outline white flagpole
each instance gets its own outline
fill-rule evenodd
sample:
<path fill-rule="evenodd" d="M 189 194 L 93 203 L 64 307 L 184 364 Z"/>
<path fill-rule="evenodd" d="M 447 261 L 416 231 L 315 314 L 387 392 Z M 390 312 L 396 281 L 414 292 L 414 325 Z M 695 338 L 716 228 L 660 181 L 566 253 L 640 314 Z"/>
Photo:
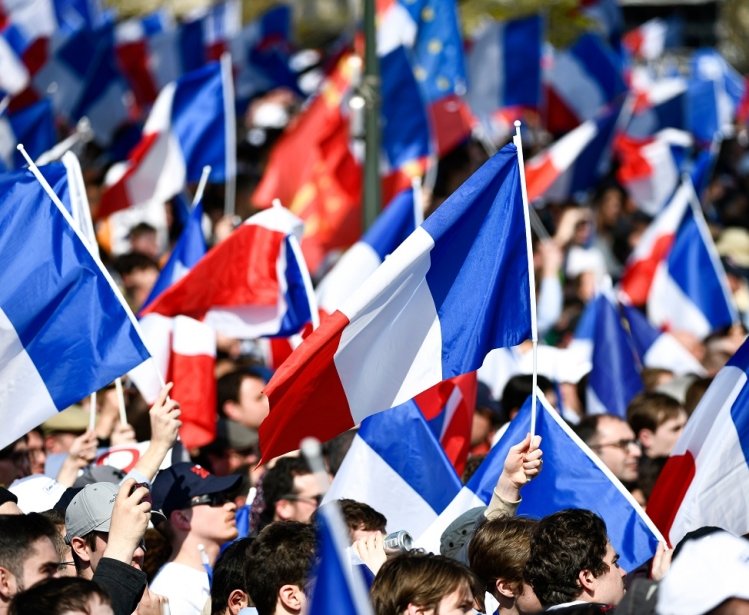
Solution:
<path fill-rule="evenodd" d="M 516 130 L 513 140 L 517 150 L 525 225 L 526 245 L 529 275 L 531 318 L 532 364 L 532 400 L 530 434 L 532 438 L 535 434 L 537 411 L 537 369 L 538 341 L 535 288 L 535 276 L 531 236 L 529 208 L 525 177 L 524 162 L 520 129 L 521 121 L 515 121 L 514 125 Z"/>
<path fill-rule="evenodd" d="M 89 420 L 88 427 L 88 431 L 93 431 L 95 428 L 96 417 L 97 411 L 97 393 L 95 390 L 90 396 Z"/>
<path fill-rule="evenodd" d="M 231 57 L 228 52 L 221 55 L 221 74 L 223 87 L 225 122 L 225 140 L 226 148 L 225 152 L 226 162 L 225 191 L 225 205 L 224 212 L 226 216 L 235 216 L 236 188 L 236 126 L 233 79 Z"/>
<path fill-rule="evenodd" d="M 193 197 L 192 206 L 193 208 L 201 201 L 207 182 L 209 176 L 212 169 L 210 165 L 207 165 L 203 167 L 200 179 L 195 193 Z"/>
<path fill-rule="evenodd" d="M 414 208 L 414 218 L 416 226 L 420 226 L 424 222 L 425 208 L 424 197 L 422 189 L 422 179 L 419 175 L 412 178 L 411 184 L 413 192 Z"/>

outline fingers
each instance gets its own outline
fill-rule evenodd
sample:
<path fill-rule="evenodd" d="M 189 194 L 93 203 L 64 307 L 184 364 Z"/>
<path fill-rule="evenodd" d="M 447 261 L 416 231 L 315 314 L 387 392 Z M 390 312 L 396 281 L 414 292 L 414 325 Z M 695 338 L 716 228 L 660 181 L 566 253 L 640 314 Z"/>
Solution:
<path fill-rule="evenodd" d="M 169 394 L 173 387 L 173 383 L 169 382 L 162 388 L 155 403 L 154 403 L 153 407 L 163 406 L 169 398 Z"/>
<path fill-rule="evenodd" d="M 519 443 L 511 447 L 510 452 L 519 453 L 527 450 L 531 442 L 530 432 L 528 433 L 523 440 Z"/>

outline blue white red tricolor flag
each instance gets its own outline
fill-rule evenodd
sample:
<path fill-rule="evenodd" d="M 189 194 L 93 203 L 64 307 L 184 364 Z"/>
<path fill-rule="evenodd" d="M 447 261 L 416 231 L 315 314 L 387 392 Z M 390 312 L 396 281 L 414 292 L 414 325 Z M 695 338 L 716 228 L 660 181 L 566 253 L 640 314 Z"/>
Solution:
<path fill-rule="evenodd" d="M 14 113 L 5 114 L 0 111 L 0 171 L 8 170 L 25 166 L 25 160 L 16 147 L 19 143 L 23 144 L 26 150 L 32 159 L 36 159 L 55 144 L 56 137 L 53 112 L 49 100 L 42 100 Z"/>
<path fill-rule="evenodd" d="M 477 369 L 491 349 L 515 345 L 531 336 L 528 257 L 517 148 L 510 143 L 487 162 L 432 214 L 369 278 L 367 282 L 298 347 L 276 373 L 266 389 L 272 410 L 260 428 L 261 446 L 265 460 L 297 448 L 303 437 L 312 435 L 324 441 L 354 426 L 366 417 L 403 403 L 442 380 Z"/>
<path fill-rule="evenodd" d="M 688 532 L 703 526 L 718 526 L 736 535 L 745 535 L 749 529 L 749 341 L 745 341 L 738 351 L 718 373 L 687 423 L 656 483 L 648 503 L 648 514 L 672 544 L 676 544 Z"/>

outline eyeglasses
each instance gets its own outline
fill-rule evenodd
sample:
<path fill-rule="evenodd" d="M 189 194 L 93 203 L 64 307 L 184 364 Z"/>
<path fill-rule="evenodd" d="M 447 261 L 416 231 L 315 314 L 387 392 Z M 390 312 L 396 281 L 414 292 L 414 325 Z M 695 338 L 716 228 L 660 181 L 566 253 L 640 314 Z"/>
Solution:
<path fill-rule="evenodd" d="M 208 505 L 212 507 L 222 506 L 228 502 L 232 501 L 232 498 L 225 493 L 214 493 L 195 496 L 190 499 L 190 506 L 192 507 L 200 505 Z"/>
<path fill-rule="evenodd" d="M 635 439 L 622 439 L 615 442 L 605 443 L 601 443 L 594 446 L 591 448 L 598 448 L 611 447 L 618 448 L 624 452 L 627 452 L 631 447 L 635 447 L 639 449 L 641 445 L 639 441 Z"/>
<path fill-rule="evenodd" d="M 73 561 L 62 561 L 64 562 L 60 562 L 57 566 L 57 570 L 58 572 L 62 572 L 64 571 L 66 566 L 75 566 L 75 562 Z"/>
<path fill-rule="evenodd" d="M 285 499 L 291 501 L 304 501 L 313 502 L 319 507 L 321 503 L 324 496 L 322 494 L 318 494 L 313 496 L 304 496 L 297 494 L 287 494 L 280 497 L 279 499 Z"/>

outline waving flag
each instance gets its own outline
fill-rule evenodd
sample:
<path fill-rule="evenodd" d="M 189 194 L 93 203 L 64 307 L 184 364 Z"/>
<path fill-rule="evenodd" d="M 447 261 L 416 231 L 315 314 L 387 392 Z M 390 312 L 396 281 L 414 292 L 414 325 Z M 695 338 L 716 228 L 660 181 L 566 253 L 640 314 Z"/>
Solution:
<path fill-rule="evenodd" d="M 330 504 L 319 509 L 316 516 L 317 528 L 317 552 L 316 563 L 310 576 L 314 581 L 310 595 L 308 612 L 312 615 L 327 613 L 350 613 L 358 615 L 374 615 L 363 576 L 352 567 L 348 548 L 348 532 L 340 511 L 335 504 Z"/>
<path fill-rule="evenodd" d="M 632 55 L 643 60 L 656 60 L 662 55 L 665 47 L 668 29 L 667 23 L 658 17 L 645 22 L 638 27 L 626 33 L 622 40 L 623 44 Z"/>
<path fill-rule="evenodd" d="M 707 525 L 720 527 L 737 535 L 749 533 L 749 413 L 749 387 L 747 383 L 749 371 L 749 342 L 745 341 L 739 350 L 715 378 L 687 423 L 656 483 L 648 503 L 648 514 L 674 545 L 688 532 Z"/>
<path fill-rule="evenodd" d="M 597 456 L 579 438 L 538 391 L 539 407 L 535 432 L 541 436 L 544 455 L 544 467 L 539 476 L 523 487 L 518 514 L 539 518 L 567 508 L 582 508 L 596 512 L 605 520 L 610 541 L 620 557 L 620 565 L 627 571 L 632 571 L 654 555 L 658 542 L 663 540 L 656 527 L 626 489 Z M 530 429 L 530 398 L 520 411 L 498 443 L 493 447 L 480 467 L 427 532 L 417 539 L 416 545 L 436 552 L 442 531 L 459 515 L 474 507 L 487 505 L 501 473 L 505 459 L 511 446 L 521 442 Z"/>
<path fill-rule="evenodd" d="M 8 170 L 25 166 L 25 160 L 16 147 L 18 143 L 22 143 L 33 160 L 55 144 L 56 138 L 54 119 L 50 102 L 45 99 L 20 111 L 7 115 L 0 114 L 0 170 Z"/>
<path fill-rule="evenodd" d="M 689 331 L 701 339 L 717 329 L 735 322 L 736 314 L 733 302 L 726 286 L 725 275 L 703 219 L 701 210 L 690 181 L 686 178 L 677 190 L 671 201 L 654 220 L 643 235 L 626 265 L 621 282 L 621 290 L 635 307 L 647 305 L 648 319 L 657 326 Z"/>
<path fill-rule="evenodd" d="M 0 406 L 3 410 L 3 427 L 0 443 L 3 447 L 59 411 L 101 388 L 148 358 L 148 353 L 137 332 L 133 320 L 112 280 L 73 228 L 70 216 L 52 203 L 29 170 L 0 175 L 0 337 L 0 354 L 3 358 L 0 379 Z M 66 168 L 56 164 L 47 168 L 46 175 L 53 185 L 62 181 Z"/>
<path fill-rule="evenodd" d="M 211 250 L 187 274 L 165 291 L 142 311 L 142 315 L 157 314 L 168 316 L 184 315 L 207 323 L 225 335 L 242 339 L 263 336 L 288 336 L 299 331 L 311 318 L 311 311 L 305 286 L 306 269 L 294 250 L 290 236 L 298 237 L 301 232 L 302 222 L 282 207 L 274 207 L 251 217 L 226 239 Z"/>
<path fill-rule="evenodd" d="M 182 190 L 186 182 L 199 181 L 204 165 L 212 166 L 211 180 L 223 181 L 233 173 L 234 152 L 228 152 L 229 130 L 234 131 L 233 104 L 226 104 L 232 88 L 219 63 L 214 63 L 182 77 L 162 90 L 144 127 L 142 139 L 132 152 L 119 177 L 103 191 L 97 215 L 102 218 L 116 211 L 153 200 L 165 202 Z"/>
<path fill-rule="evenodd" d="M 460 490 L 460 480 L 416 404 L 411 400 L 402 405 L 370 417 L 364 420 L 326 495 L 325 501 L 347 498 L 369 504 L 387 518 L 389 532 L 405 529 L 414 536 L 420 535 L 437 517 Z"/>
<path fill-rule="evenodd" d="M 2 69 L 0 73 L 0 94 L 16 95 L 21 92 L 28 86 L 30 78 L 29 72 L 22 59 L 23 53 L 27 45 L 27 41 L 21 31 L 13 23 L 0 28 L 0 65 Z"/>
<path fill-rule="evenodd" d="M 553 200 L 565 199 L 577 192 L 591 189 L 607 170 L 610 162 L 610 147 L 622 105 L 615 105 L 613 109 L 605 112 L 599 119 L 587 121 L 560 139 L 528 162 L 526 169 L 526 180 L 529 202 L 542 197 Z"/>
<path fill-rule="evenodd" d="M 380 265 L 423 221 L 423 214 L 415 201 L 413 189 L 400 192 L 378 217 L 362 238 L 347 251 L 316 287 L 318 306 L 330 314 L 341 305 Z"/>
<path fill-rule="evenodd" d="M 402 403 L 444 379 L 478 369 L 490 349 L 515 345 L 530 335 L 528 257 L 516 146 L 509 144 L 488 161 L 430 216 L 375 272 L 357 292 L 302 343 L 276 373 L 266 389 L 272 410 L 260 428 L 261 446 L 265 460 L 297 448 L 302 437 L 312 434 L 325 441 L 373 414 Z M 516 300 L 507 301 L 508 293 Z"/>

